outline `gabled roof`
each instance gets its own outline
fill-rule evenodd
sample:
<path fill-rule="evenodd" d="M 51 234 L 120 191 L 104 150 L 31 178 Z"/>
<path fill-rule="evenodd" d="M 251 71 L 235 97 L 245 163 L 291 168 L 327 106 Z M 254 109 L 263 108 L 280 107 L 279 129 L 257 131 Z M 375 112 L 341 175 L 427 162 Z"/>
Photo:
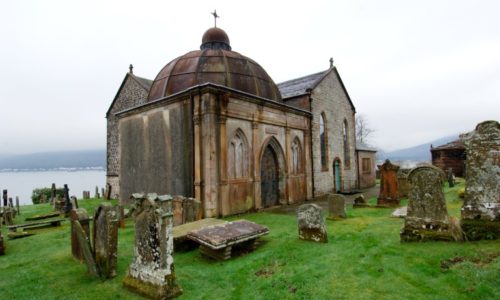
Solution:
<path fill-rule="evenodd" d="M 283 98 L 289 98 L 297 96 L 306 94 L 318 84 L 325 76 L 329 70 L 313 74 L 298 78 L 286 81 L 278 84 L 278 87 Z"/>
<path fill-rule="evenodd" d="M 130 78 L 137 82 L 146 92 L 150 92 L 149 91 L 152 85 L 153 81 L 148 79 L 137 76 L 132 73 L 128 72 L 125 76 L 111 104 L 106 113 L 107 118 L 109 114 L 120 94 L 128 78 Z"/>
<path fill-rule="evenodd" d="M 364 143 L 357 141 L 356 142 L 356 151 L 364 151 L 373 152 L 377 152 L 377 149 L 374 148 Z"/>
<path fill-rule="evenodd" d="M 277 85 L 284 101 L 288 98 L 294 97 L 307 94 L 319 85 L 323 79 L 327 77 L 331 72 L 335 72 L 336 75 L 354 112 L 356 111 L 355 107 L 345 87 L 336 67 L 334 66 L 327 70 L 313 74 L 280 83 Z"/>

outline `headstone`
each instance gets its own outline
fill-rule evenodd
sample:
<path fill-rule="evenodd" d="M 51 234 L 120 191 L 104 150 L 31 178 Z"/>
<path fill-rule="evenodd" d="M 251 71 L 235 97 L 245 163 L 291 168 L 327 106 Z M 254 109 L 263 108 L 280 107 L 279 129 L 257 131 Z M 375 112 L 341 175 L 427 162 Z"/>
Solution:
<path fill-rule="evenodd" d="M 328 241 L 327 233 L 326 228 L 321 212 L 322 211 L 321 207 L 315 204 L 304 204 L 299 207 L 297 211 L 298 219 L 298 224 L 299 238 L 303 240 L 315 241 L 316 242 L 327 243 Z"/>
<path fill-rule="evenodd" d="M 452 168 L 448 168 L 447 174 L 447 178 L 448 184 L 450 188 L 454 187 L 455 181 L 454 183 L 455 179 Z"/>
<path fill-rule="evenodd" d="M 338 194 L 328 194 L 327 199 L 328 199 L 328 203 L 329 213 L 328 219 L 331 219 L 346 218 L 345 199 L 346 198 L 342 195 Z"/>
<path fill-rule="evenodd" d="M 365 198 L 363 194 L 361 194 L 354 199 L 353 208 L 357 208 L 368 207 L 369 205 Z"/>
<path fill-rule="evenodd" d="M 183 225 L 183 203 L 185 199 L 185 197 L 181 196 L 174 196 L 172 203 L 173 221 L 173 226 Z"/>
<path fill-rule="evenodd" d="M 443 191 L 443 173 L 441 169 L 433 166 L 423 166 L 412 169 L 408 176 L 408 180 L 410 187 L 408 199 L 408 203 L 404 226 L 400 234 L 401 241 L 405 242 L 433 240 L 445 240 L 450 241 L 457 240 L 461 240 L 461 233 L 456 223 L 449 218 L 447 212 L 446 203 Z"/>
<path fill-rule="evenodd" d="M 99 193 L 99 189 L 97 185 L 95 188 L 95 194 L 94 198 L 99 199 L 100 197 Z"/>
<path fill-rule="evenodd" d="M 404 198 L 408 197 L 409 187 L 409 185 L 407 179 L 408 173 L 412 170 L 410 169 L 404 168 L 400 168 L 397 172 L 397 184 L 398 196 L 401 198 L 405 197 Z"/>
<path fill-rule="evenodd" d="M 94 216 L 94 227 L 93 234 L 94 246 L 95 260 L 98 272 L 101 278 L 112 278 L 116 276 L 117 256 L 118 224 L 118 218 L 117 207 L 113 207 L 108 204 L 101 204 L 97 209 Z"/>
<path fill-rule="evenodd" d="M 4 255 L 5 253 L 5 248 L 4 241 L 1 230 L 0 232 L 0 256 Z"/>
<path fill-rule="evenodd" d="M 384 206 L 398 206 L 400 203 L 398 195 L 397 173 L 399 166 L 392 164 L 388 159 L 382 165 L 378 165 L 380 172 L 380 191 L 379 196 L 377 201 L 377 205 Z"/>
<path fill-rule="evenodd" d="M 51 188 L 51 195 L 50 199 L 51 203 L 55 203 L 54 202 L 56 199 L 56 187 L 55 183 L 52 183 Z"/>
<path fill-rule="evenodd" d="M 186 198 L 184 202 L 183 215 L 183 224 L 196 221 L 201 219 L 201 202 L 194 198 Z"/>
<path fill-rule="evenodd" d="M 17 214 L 20 215 L 20 209 L 19 202 L 19 198 L 20 197 L 16 196 L 16 204 Z"/>
<path fill-rule="evenodd" d="M 74 223 L 74 228 L 80 250 L 85 262 L 87 266 L 87 272 L 93 276 L 98 277 L 98 273 L 91 246 L 88 234 L 85 231 L 77 219 Z"/>
<path fill-rule="evenodd" d="M 89 218 L 86 210 L 82 208 L 78 208 L 80 209 L 75 209 L 71 210 L 70 214 L 71 226 L 71 242 L 72 254 L 75 259 L 81 262 L 84 261 L 83 253 L 80 247 L 80 244 L 78 240 L 75 222 L 76 222 L 77 220 L 88 238 L 90 235 L 89 222 Z"/>
<path fill-rule="evenodd" d="M 7 200 L 8 202 L 8 192 L 5 188 L 3 191 L 3 206 L 6 207 L 8 206 Z"/>
<path fill-rule="evenodd" d="M 104 196 L 106 200 L 110 200 L 111 198 L 111 193 L 112 187 L 108 182 L 106 185 L 106 190 Z"/>
<path fill-rule="evenodd" d="M 100 196 L 104 199 L 105 199 L 105 189 L 103 188 L 101 188 L 101 192 Z"/>
<path fill-rule="evenodd" d="M 11 207 L 5 206 L 3 212 L 4 224 L 8 226 L 14 225 L 13 219 L 14 217 L 13 210 Z"/>
<path fill-rule="evenodd" d="M 70 198 L 69 193 L 69 189 L 67 185 L 68 184 L 64 184 L 64 201 L 65 199 L 64 212 L 65 214 L 69 214 L 73 207 Z"/>
<path fill-rule="evenodd" d="M 132 197 L 134 201 L 135 233 L 135 240 L 134 257 L 129 269 L 126 277 L 123 282 L 124 286 L 132 291 L 146 296 L 150 298 L 161 299 L 172 298 L 182 294 L 182 289 L 177 285 L 175 277 L 173 259 L 173 236 L 172 232 L 173 214 L 169 207 L 171 207 L 171 197 L 159 197 L 155 194 L 148 194 L 148 198 L 143 194 L 133 194 Z"/>
<path fill-rule="evenodd" d="M 70 203 L 71 201 L 72 208 L 76 209 L 80 208 L 78 206 L 78 201 L 76 197 L 75 196 L 71 196 L 70 199 Z"/>
<path fill-rule="evenodd" d="M 9 207 L 13 208 L 14 207 L 13 202 L 13 201 L 12 197 L 9 197 L 8 200 L 9 204 L 8 202 Z"/>
<path fill-rule="evenodd" d="M 61 213 L 64 213 L 65 200 L 64 199 L 59 196 L 61 195 L 56 195 L 53 202 L 54 206 L 54 211 Z"/>
<path fill-rule="evenodd" d="M 500 124 L 496 121 L 486 121 L 477 125 L 476 130 L 463 137 L 465 145 L 467 158 L 466 163 L 465 190 L 464 201 L 461 213 L 461 224 L 465 234 L 469 240 L 489 239 L 496 239 L 500 238 Z"/>

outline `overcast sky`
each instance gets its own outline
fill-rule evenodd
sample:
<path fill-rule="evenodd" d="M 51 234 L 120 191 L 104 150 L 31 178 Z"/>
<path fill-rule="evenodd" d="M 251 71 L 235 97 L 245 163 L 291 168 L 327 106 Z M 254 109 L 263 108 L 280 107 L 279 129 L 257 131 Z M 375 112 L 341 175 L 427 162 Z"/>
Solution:
<path fill-rule="evenodd" d="M 69 1 L 65 0 L 15 1 L 2 0 L 0 11 L 0 154 L 105 148 L 106 132 L 105 114 L 132 62 L 135 75 L 153 79 L 165 64 L 179 56 L 199 48 L 203 32 L 214 24 L 210 11 L 216 9 L 219 15 L 218 26 L 228 33 L 233 50 L 257 61 L 277 83 L 324 70 L 329 67 L 329 57 L 333 58 L 358 113 L 363 115 L 375 131 L 370 143 L 384 150 L 392 150 L 420 144 L 448 135 L 472 130 L 478 122 L 488 119 L 500 120 L 500 1 L 313 1 L 158 1 Z"/>

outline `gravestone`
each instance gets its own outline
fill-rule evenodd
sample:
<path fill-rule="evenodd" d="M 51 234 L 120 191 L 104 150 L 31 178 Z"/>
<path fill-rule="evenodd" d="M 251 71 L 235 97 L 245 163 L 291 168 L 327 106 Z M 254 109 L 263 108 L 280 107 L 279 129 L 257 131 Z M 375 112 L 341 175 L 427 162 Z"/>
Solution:
<path fill-rule="evenodd" d="M 3 206 L 6 207 L 8 206 L 7 200 L 8 202 L 8 192 L 5 188 L 3 191 Z"/>
<path fill-rule="evenodd" d="M 111 198 L 111 193 L 112 187 L 108 182 L 106 185 L 106 190 L 104 196 L 104 197 L 106 200 L 110 200 Z"/>
<path fill-rule="evenodd" d="M 400 233 L 400 237 L 403 242 L 434 240 L 444 240 L 448 241 L 461 240 L 461 234 L 458 224 L 449 218 L 447 212 L 446 203 L 443 191 L 443 173 L 441 169 L 433 166 L 423 166 L 412 169 L 408 176 L 408 182 L 410 186 L 407 210 L 404 226 Z"/>
<path fill-rule="evenodd" d="M 52 183 L 51 188 L 51 192 L 50 203 L 54 204 L 54 202 L 56 199 L 56 187 L 55 183 Z"/>
<path fill-rule="evenodd" d="M 71 202 L 71 200 L 69 194 L 69 189 L 67 184 L 64 184 L 64 206 L 63 210 L 66 215 L 68 215 L 71 210 L 72 210 L 73 206 Z"/>
<path fill-rule="evenodd" d="M 368 207 L 369 205 L 365 198 L 363 194 L 361 194 L 354 199 L 353 208 L 357 208 Z"/>
<path fill-rule="evenodd" d="M 14 225 L 13 218 L 14 220 L 14 215 L 12 207 L 4 206 L 3 211 L 3 221 L 5 225 L 9 226 Z"/>
<path fill-rule="evenodd" d="M 477 125 L 476 130 L 463 137 L 466 150 L 466 169 L 464 203 L 461 212 L 461 222 L 462 228 L 466 236 L 469 240 L 490 239 L 496 239 L 500 238 L 500 124 L 496 121 L 486 121 Z"/>
<path fill-rule="evenodd" d="M 84 257 L 78 240 L 75 222 L 78 221 L 80 225 L 85 233 L 87 237 L 90 236 L 89 222 L 89 218 L 86 210 L 82 208 L 78 208 L 80 209 L 75 209 L 71 210 L 70 214 L 71 226 L 71 243 L 72 255 L 77 261 L 84 262 Z"/>
<path fill-rule="evenodd" d="M 384 206 L 397 206 L 401 203 L 398 196 L 398 192 L 397 171 L 399 170 L 399 166 L 392 164 L 388 159 L 382 165 L 378 165 L 380 172 L 380 191 L 379 196 L 377 200 L 377 205 Z"/>
<path fill-rule="evenodd" d="M 95 260 L 98 273 L 101 278 L 112 278 L 116 276 L 117 256 L 118 226 L 118 216 L 117 207 L 113 207 L 107 203 L 105 204 L 101 204 L 97 209 L 94 216 L 94 222 L 93 235 Z"/>
<path fill-rule="evenodd" d="M 196 221 L 201 219 L 201 202 L 194 198 L 186 198 L 184 203 L 183 214 L 183 224 Z"/>
<path fill-rule="evenodd" d="M 126 277 L 123 282 L 124 286 L 132 291 L 146 296 L 150 298 L 161 299 L 172 298 L 182 294 L 182 290 L 176 282 L 174 270 L 173 257 L 173 235 L 172 231 L 173 215 L 171 209 L 171 197 L 158 196 L 155 194 L 148 194 L 147 198 L 144 194 L 133 194 L 132 198 L 134 201 L 135 237 L 134 257 L 129 269 Z"/>
<path fill-rule="evenodd" d="M 95 194 L 94 198 L 99 199 L 100 198 L 99 189 L 97 185 L 95 188 Z"/>
<path fill-rule="evenodd" d="M 70 199 L 70 203 L 71 201 L 72 208 L 76 209 L 80 208 L 78 206 L 78 201 L 76 197 L 75 196 L 71 196 Z"/>
<path fill-rule="evenodd" d="M 455 179 L 452 168 L 448 168 L 447 173 L 447 178 L 448 184 L 450 188 L 454 187 L 455 183 Z"/>
<path fill-rule="evenodd" d="M 186 197 L 180 196 L 174 196 L 172 203 L 173 222 L 173 226 L 183 225 L 183 205 L 185 198 Z"/>
<path fill-rule="evenodd" d="M 81 254 L 87 266 L 87 273 L 98 278 L 98 273 L 95 261 L 88 234 L 87 234 L 78 220 L 74 220 L 74 228 Z"/>
<path fill-rule="evenodd" d="M 64 198 L 61 198 L 60 195 L 56 195 L 53 202 L 54 206 L 54 211 L 61 213 L 64 213 L 65 202 Z"/>
<path fill-rule="evenodd" d="M 16 196 L 16 204 L 17 214 L 20 215 L 20 209 L 19 202 L 19 198 L 20 197 Z"/>
<path fill-rule="evenodd" d="M 328 241 L 327 233 L 326 228 L 321 212 L 322 211 L 321 207 L 315 204 L 304 204 L 299 207 L 297 211 L 298 223 L 299 238 L 303 240 L 315 241 L 316 242 L 327 243 Z"/>
<path fill-rule="evenodd" d="M 4 255 L 5 253 L 5 248 L 4 241 L 1 230 L 0 232 L 0 256 Z"/>
<path fill-rule="evenodd" d="M 401 168 L 397 171 L 397 184 L 398 196 L 401 198 L 406 197 L 404 198 L 408 197 L 409 187 L 408 180 L 407 182 L 407 177 L 411 169 Z"/>
<path fill-rule="evenodd" d="M 346 218 L 345 202 L 345 198 L 343 195 L 337 194 L 328 194 L 327 196 L 328 202 L 329 214 L 328 219 L 333 219 Z"/>
<path fill-rule="evenodd" d="M 8 200 L 9 204 L 8 202 L 9 206 L 9 207 L 13 208 L 13 206 L 14 208 L 13 201 L 12 197 L 9 197 Z"/>

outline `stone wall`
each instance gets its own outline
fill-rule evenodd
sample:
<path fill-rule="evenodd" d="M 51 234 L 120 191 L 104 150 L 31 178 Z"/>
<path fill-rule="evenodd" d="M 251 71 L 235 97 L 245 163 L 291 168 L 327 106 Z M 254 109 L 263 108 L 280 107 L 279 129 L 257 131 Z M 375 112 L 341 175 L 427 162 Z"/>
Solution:
<path fill-rule="evenodd" d="M 313 114 L 312 129 L 313 157 L 314 182 L 315 196 L 321 196 L 333 191 L 334 187 L 333 162 L 337 157 L 341 163 L 340 171 L 341 180 L 345 185 L 345 189 L 356 188 L 357 174 L 355 158 L 355 112 L 348 99 L 335 69 L 333 69 L 312 92 L 312 101 L 311 105 Z M 327 164 L 326 168 L 321 167 L 320 135 L 320 115 L 324 112 L 327 135 Z M 348 125 L 348 135 L 350 158 L 350 167 L 346 168 L 344 157 L 343 132 L 344 120 L 346 120 Z"/>
<path fill-rule="evenodd" d="M 116 97 L 107 115 L 107 148 L 106 183 L 111 186 L 111 198 L 118 198 L 120 193 L 120 182 L 119 178 L 120 168 L 119 136 L 118 127 L 118 120 L 114 113 L 145 103 L 149 91 L 137 81 L 131 74 L 127 74 L 118 95 Z"/>

